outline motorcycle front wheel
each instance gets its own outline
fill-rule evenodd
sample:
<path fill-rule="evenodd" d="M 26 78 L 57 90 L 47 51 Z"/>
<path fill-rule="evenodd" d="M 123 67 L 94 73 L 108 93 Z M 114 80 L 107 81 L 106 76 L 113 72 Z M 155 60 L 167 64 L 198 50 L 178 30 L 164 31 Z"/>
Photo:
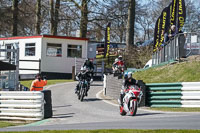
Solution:
<path fill-rule="evenodd" d="M 137 100 L 133 101 L 135 100 L 131 100 L 132 104 L 132 107 L 130 109 L 130 114 L 131 116 L 135 116 L 137 111 Z"/>
<path fill-rule="evenodd" d="M 124 116 L 125 114 L 126 116 L 126 113 L 123 108 L 122 106 L 118 107 L 120 108 L 120 115 Z"/>
<path fill-rule="evenodd" d="M 85 89 L 84 85 L 81 85 L 80 92 L 80 101 L 83 101 L 83 99 L 85 95 Z"/>

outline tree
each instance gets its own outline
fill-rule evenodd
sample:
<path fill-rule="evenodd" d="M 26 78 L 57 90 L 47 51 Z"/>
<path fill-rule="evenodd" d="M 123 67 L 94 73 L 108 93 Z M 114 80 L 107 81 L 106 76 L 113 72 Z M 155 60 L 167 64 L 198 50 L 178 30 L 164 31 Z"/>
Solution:
<path fill-rule="evenodd" d="M 13 36 L 17 36 L 18 34 L 18 0 L 13 0 L 12 3 L 13 1 L 12 6 L 12 17 L 13 21 L 12 30 L 12 34 Z"/>
<path fill-rule="evenodd" d="M 41 22 L 41 0 L 37 0 L 36 9 L 36 26 L 35 31 L 37 35 L 38 33 L 38 36 L 41 32 L 41 26 L 40 28 Z"/>
<path fill-rule="evenodd" d="M 130 46 L 134 44 L 134 32 L 135 18 L 135 0 L 129 0 L 128 15 L 128 19 L 126 33 L 126 43 L 128 49 Z"/>
<path fill-rule="evenodd" d="M 60 4 L 60 0 L 56 0 L 55 9 L 54 6 L 54 0 L 50 0 L 50 4 L 51 8 L 50 10 L 51 14 L 51 34 L 53 35 L 57 35 L 57 31 L 59 19 L 59 12 Z"/>
<path fill-rule="evenodd" d="M 88 2 L 89 4 L 90 0 L 83 0 L 81 1 L 81 5 L 79 5 L 79 3 L 74 0 L 68 0 L 74 3 L 75 5 L 81 12 L 80 27 L 80 37 L 84 37 L 84 39 L 87 35 L 87 31 L 88 21 L 88 12 L 89 14 L 88 9 Z"/>

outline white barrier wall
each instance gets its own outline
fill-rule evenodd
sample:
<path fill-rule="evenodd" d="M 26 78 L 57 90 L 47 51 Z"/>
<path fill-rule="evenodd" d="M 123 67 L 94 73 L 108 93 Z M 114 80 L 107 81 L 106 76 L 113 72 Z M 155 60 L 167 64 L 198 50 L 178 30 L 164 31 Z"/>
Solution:
<path fill-rule="evenodd" d="M 183 87 L 181 88 L 182 92 L 181 91 L 182 95 L 181 99 L 182 107 L 200 107 L 200 82 L 183 82 L 182 85 Z"/>
<path fill-rule="evenodd" d="M 42 120 L 44 117 L 44 95 L 42 92 L 38 92 L 20 91 L 0 91 L 0 120 L 29 120 L 33 121 L 38 120 Z"/>

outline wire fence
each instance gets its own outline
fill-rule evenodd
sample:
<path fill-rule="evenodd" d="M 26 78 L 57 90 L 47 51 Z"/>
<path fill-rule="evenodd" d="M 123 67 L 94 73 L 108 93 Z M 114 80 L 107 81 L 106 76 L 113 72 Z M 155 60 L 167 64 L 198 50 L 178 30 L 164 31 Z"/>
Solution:
<path fill-rule="evenodd" d="M 167 42 L 168 43 L 162 44 L 165 46 L 160 47 L 157 51 L 153 53 L 152 58 L 152 64 L 155 65 L 156 65 L 167 62 L 169 63 L 175 61 L 180 61 L 181 58 L 185 58 L 192 55 L 200 55 L 200 33 L 196 32 L 192 32 L 190 33 L 182 33 L 178 34 L 172 39 Z"/>

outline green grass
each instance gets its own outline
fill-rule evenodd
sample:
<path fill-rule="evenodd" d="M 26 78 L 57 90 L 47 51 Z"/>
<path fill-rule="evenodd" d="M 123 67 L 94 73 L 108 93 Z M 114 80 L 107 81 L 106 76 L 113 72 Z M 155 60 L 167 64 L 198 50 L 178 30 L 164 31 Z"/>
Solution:
<path fill-rule="evenodd" d="M 138 80 L 142 80 L 146 83 L 162 83 L 179 82 L 199 82 L 200 80 L 200 62 L 198 61 L 195 61 L 191 62 L 184 62 L 171 65 L 166 65 L 161 67 L 151 68 L 144 71 L 140 71 L 133 74 L 133 77 L 137 79 Z"/>
<path fill-rule="evenodd" d="M 150 110 L 163 111 L 177 112 L 200 112 L 200 108 L 181 108 L 183 107 L 177 108 L 171 108 L 165 107 L 167 108 L 164 107 L 160 108 L 152 107 L 154 108 L 149 108 Z"/>
<path fill-rule="evenodd" d="M 167 129 L 159 130 L 143 130 L 127 129 L 118 129 L 116 130 L 75 130 L 59 131 L 34 131 L 18 132 L 6 132 L 9 133 L 189 133 L 187 132 L 194 133 L 200 133 L 200 130 L 167 130 L 169 129 L 165 130 Z"/>
<path fill-rule="evenodd" d="M 22 125 L 22 123 L 16 123 L 8 122 L 0 121 L 0 128 L 12 126 Z"/>
<path fill-rule="evenodd" d="M 74 80 L 48 80 L 47 85 L 49 85 L 61 83 L 67 82 L 71 82 Z M 29 88 L 30 88 L 31 84 L 33 80 L 26 80 L 24 81 L 20 81 L 21 84 Z"/>

